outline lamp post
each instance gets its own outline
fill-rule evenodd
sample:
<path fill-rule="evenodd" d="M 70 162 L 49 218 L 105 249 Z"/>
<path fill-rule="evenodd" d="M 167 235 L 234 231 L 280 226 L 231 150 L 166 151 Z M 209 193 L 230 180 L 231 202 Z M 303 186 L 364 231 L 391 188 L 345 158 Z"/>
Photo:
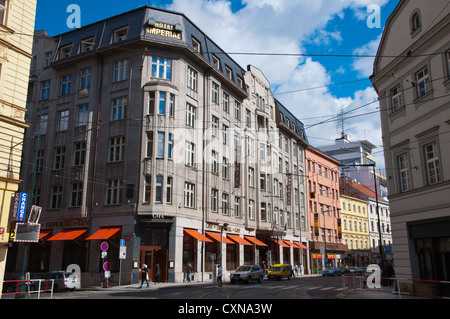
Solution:
<path fill-rule="evenodd" d="M 220 245 L 220 266 L 222 266 L 222 252 L 223 236 L 223 229 L 224 227 L 228 227 L 229 225 L 228 223 L 224 223 L 221 227 Z"/>

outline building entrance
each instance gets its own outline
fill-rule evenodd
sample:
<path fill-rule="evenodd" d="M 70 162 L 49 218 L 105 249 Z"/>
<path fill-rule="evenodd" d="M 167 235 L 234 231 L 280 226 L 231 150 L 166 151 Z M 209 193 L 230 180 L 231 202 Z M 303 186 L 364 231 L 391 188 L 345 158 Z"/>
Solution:
<path fill-rule="evenodd" d="M 140 251 L 140 266 L 145 263 L 149 270 L 149 281 L 155 281 L 155 275 L 156 265 L 159 264 L 160 268 L 160 282 L 167 282 L 168 256 L 167 249 L 159 246 L 141 246 Z M 141 276 L 138 280 L 141 281 Z"/>

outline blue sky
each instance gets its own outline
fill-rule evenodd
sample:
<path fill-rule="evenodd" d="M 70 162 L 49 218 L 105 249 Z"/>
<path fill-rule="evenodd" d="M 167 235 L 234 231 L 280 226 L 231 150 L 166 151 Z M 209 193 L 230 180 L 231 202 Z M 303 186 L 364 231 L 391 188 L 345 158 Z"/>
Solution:
<path fill-rule="evenodd" d="M 314 146 L 330 144 L 340 135 L 336 122 L 329 120 L 342 109 L 348 113 L 345 130 L 352 140 L 367 139 L 379 147 L 376 151 L 378 167 L 384 167 L 380 124 L 377 110 L 376 95 L 368 79 L 372 70 L 373 58 L 339 57 L 334 56 L 322 57 L 306 55 L 357 55 L 364 54 L 375 55 L 386 20 L 400 0 L 129 0 L 125 1 L 113 0 L 37 0 L 36 30 L 48 30 L 50 36 L 70 31 L 66 22 L 70 14 L 66 10 L 71 3 L 81 7 L 81 26 L 149 4 L 183 13 L 188 17 L 227 52 L 278 53 L 294 53 L 300 56 L 231 55 L 244 69 L 249 63 L 261 69 L 271 83 L 274 94 L 287 108 L 305 124 L 310 143 Z M 369 28 L 366 21 L 372 12 L 367 12 L 367 7 L 373 3 L 380 7 L 381 28 Z M 354 111 L 350 111 L 365 104 L 369 105 Z M 339 84 L 344 82 L 353 82 L 349 84 Z"/>

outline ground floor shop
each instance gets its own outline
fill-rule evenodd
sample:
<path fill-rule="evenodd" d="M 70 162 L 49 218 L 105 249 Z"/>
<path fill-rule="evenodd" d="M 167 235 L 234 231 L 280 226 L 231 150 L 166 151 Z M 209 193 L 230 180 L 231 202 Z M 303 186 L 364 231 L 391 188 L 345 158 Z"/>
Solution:
<path fill-rule="evenodd" d="M 309 273 L 309 248 L 297 237 L 287 234 L 275 234 L 268 231 L 249 230 L 239 225 L 221 225 L 182 217 L 124 216 L 113 218 L 103 218 L 93 219 L 89 224 L 86 220 L 78 219 L 47 222 L 43 223 L 39 243 L 15 243 L 11 244 L 6 273 L 20 275 L 23 264 L 33 279 L 49 271 L 58 270 L 65 270 L 71 265 L 78 265 L 81 272 L 82 285 L 88 286 L 97 285 L 107 285 L 128 284 L 137 283 L 141 280 L 140 269 L 143 263 L 149 268 L 149 279 L 154 281 L 157 265 L 160 270 L 159 281 L 164 282 L 182 282 L 187 280 L 200 281 L 214 280 L 216 266 L 221 263 L 224 271 L 224 276 L 242 264 L 272 264 L 283 263 L 295 266 L 304 265 L 305 273 Z"/>
<path fill-rule="evenodd" d="M 310 266 L 313 274 L 320 274 L 325 268 L 330 267 L 335 267 L 340 268 L 344 266 L 345 254 L 347 250 L 347 246 L 342 244 L 327 243 L 321 242 L 310 242 L 311 252 L 311 264 Z"/>

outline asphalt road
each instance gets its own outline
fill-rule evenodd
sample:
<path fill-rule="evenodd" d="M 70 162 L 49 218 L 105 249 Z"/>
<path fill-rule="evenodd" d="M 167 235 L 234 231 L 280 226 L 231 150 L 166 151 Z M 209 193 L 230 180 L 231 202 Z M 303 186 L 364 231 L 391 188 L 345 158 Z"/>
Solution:
<path fill-rule="evenodd" d="M 142 289 L 138 289 L 138 285 L 128 286 L 120 288 L 103 289 L 69 292 L 55 293 L 52 299 L 167 299 L 200 300 L 214 299 L 227 300 L 244 300 L 248 299 L 259 300 L 309 299 L 335 299 L 337 294 L 342 291 L 342 281 L 340 277 L 310 277 L 306 278 L 295 278 L 290 280 L 270 281 L 266 279 L 261 283 L 254 282 L 250 284 L 240 283 L 232 284 L 225 282 L 221 288 L 212 283 L 196 284 L 167 285 L 163 283 L 156 285 L 152 283 L 150 288 L 143 287 Z"/>

